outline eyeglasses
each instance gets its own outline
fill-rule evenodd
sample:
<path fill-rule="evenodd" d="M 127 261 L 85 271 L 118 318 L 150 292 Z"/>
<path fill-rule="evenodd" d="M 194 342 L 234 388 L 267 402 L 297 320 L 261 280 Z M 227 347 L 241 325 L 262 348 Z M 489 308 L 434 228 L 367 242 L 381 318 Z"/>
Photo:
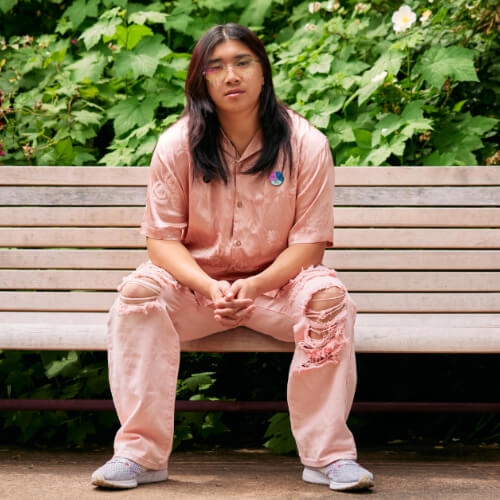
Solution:
<path fill-rule="evenodd" d="M 220 62 L 215 63 L 207 67 L 203 73 L 207 81 L 214 83 L 222 81 L 226 76 L 230 67 L 239 77 L 245 77 L 251 73 L 256 63 L 259 63 L 260 61 L 251 57 L 244 57 L 237 60 L 236 62 L 227 64 Z"/>

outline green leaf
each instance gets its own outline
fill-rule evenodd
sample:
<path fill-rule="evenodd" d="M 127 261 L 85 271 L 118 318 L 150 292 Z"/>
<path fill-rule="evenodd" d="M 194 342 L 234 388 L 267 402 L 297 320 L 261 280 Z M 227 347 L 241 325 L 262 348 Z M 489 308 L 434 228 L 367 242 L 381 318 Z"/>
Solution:
<path fill-rule="evenodd" d="M 290 421 L 288 413 L 276 413 L 269 421 L 270 423 L 264 437 L 270 437 L 270 439 L 264 443 L 264 447 L 268 448 L 272 453 L 279 454 L 283 454 L 297 451 L 295 440 L 291 431 Z"/>
<path fill-rule="evenodd" d="M 139 11 L 132 14 L 129 18 L 129 22 L 135 23 L 141 25 L 145 24 L 146 22 L 157 23 L 164 23 L 166 20 L 168 15 L 167 14 L 155 11 Z"/>
<path fill-rule="evenodd" d="M 377 166 L 382 164 L 391 154 L 391 148 L 385 145 L 371 151 L 369 155 L 365 159 L 366 165 L 372 165 Z"/>
<path fill-rule="evenodd" d="M 193 20 L 189 15 L 182 13 L 181 14 L 171 15 L 166 19 L 165 25 L 167 29 L 173 29 L 181 33 L 185 32 L 188 26 Z"/>
<path fill-rule="evenodd" d="M 386 114 L 377 124 L 373 132 L 372 141 L 372 146 L 378 145 L 382 141 L 381 137 L 387 137 L 404 125 L 404 121 L 400 115 L 392 114 Z"/>
<path fill-rule="evenodd" d="M 178 393 L 185 391 L 194 392 L 208 389 L 216 381 L 212 376 L 216 372 L 203 372 L 201 373 L 196 373 L 182 381 L 179 381 Z"/>
<path fill-rule="evenodd" d="M 87 2 L 84 0 L 77 0 L 70 5 L 63 14 L 68 17 L 74 30 L 75 28 L 76 30 L 87 17 L 97 17 L 98 13 L 97 7 L 98 3 L 98 0 L 90 0 Z"/>
<path fill-rule="evenodd" d="M 231 7 L 234 2 L 234 0 L 199 0 L 199 6 L 203 8 L 204 7 L 205 7 L 210 10 L 217 11 L 224 11 Z"/>
<path fill-rule="evenodd" d="M 73 126 L 69 132 L 70 137 L 75 141 L 81 144 L 85 144 L 87 140 L 96 136 L 97 134 L 93 127 L 79 123 L 78 123 Z"/>
<path fill-rule="evenodd" d="M 468 133 L 472 133 L 480 135 L 484 134 L 493 128 L 500 120 L 496 119 L 478 115 L 473 117 L 469 111 L 463 115 L 463 119 L 457 123 L 457 129 L 462 130 Z"/>
<path fill-rule="evenodd" d="M 158 103 L 158 96 L 150 96 L 141 101 L 136 97 L 130 97 L 122 101 L 108 110 L 108 116 L 114 119 L 114 127 L 116 135 L 120 136 L 135 127 L 140 127 L 152 121 L 154 117 L 154 113 Z"/>
<path fill-rule="evenodd" d="M 102 119 L 99 113 L 90 112 L 86 110 L 82 110 L 78 111 L 73 111 L 72 114 L 75 119 L 79 122 L 86 125 L 91 124 L 99 125 Z"/>
<path fill-rule="evenodd" d="M 321 54 L 318 58 L 309 64 L 308 71 L 312 74 L 321 73 L 328 74 L 330 71 L 330 67 L 333 60 L 333 56 L 329 54 Z"/>
<path fill-rule="evenodd" d="M 407 105 L 401 114 L 401 118 L 407 122 L 407 124 L 400 133 L 407 137 L 411 137 L 416 132 L 423 132 L 428 130 L 432 130 L 432 120 L 424 118 L 422 107 L 425 104 L 424 101 L 417 100 L 412 102 Z"/>
<path fill-rule="evenodd" d="M 74 351 L 70 351 L 67 356 L 60 360 L 56 360 L 48 364 L 45 370 L 45 374 L 49 379 L 54 377 L 60 374 L 71 365 L 78 362 L 78 354 Z"/>
<path fill-rule="evenodd" d="M 116 27 L 122 23 L 122 19 L 118 18 L 113 18 L 109 19 L 104 19 L 99 21 L 90 27 L 86 30 L 80 35 L 79 39 L 83 39 L 85 45 L 87 50 L 91 48 L 97 44 L 100 40 L 102 36 L 112 37 L 116 30 Z"/>
<path fill-rule="evenodd" d="M 243 12 L 239 20 L 239 23 L 246 26 L 261 26 L 267 13 L 271 6 L 274 0 L 250 0 L 249 4 Z"/>
<path fill-rule="evenodd" d="M 433 46 L 423 54 L 420 60 L 415 67 L 415 71 L 421 73 L 426 81 L 433 87 L 441 88 L 448 76 L 453 81 L 472 81 L 479 82 L 473 61 L 474 53 L 472 50 L 461 47 L 451 47 Z"/>
<path fill-rule="evenodd" d="M 468 100 L 466 99 L 464 100 L 462 100 L 455 104 L 452 110 L 454 112 L 459 113 L 464 105 Z"/>
<path fill-rule="evenodd" d="M 94 82 L 99 79 L 106 63 L 105 57 L 97 51 L 87 53 L 83 58 L 67 67 L 72 73 L 72 78 L 75 82 L 79 82 L 85 79 Z"/>
<path fill-rule="evenodd" d="M 55 156 L 55 160 L 57 165 L 64 165 L 68 166 L 72 165 L 74 157 L 72 143 L 71 139 L 68 137 L 58 142 L 54 146 Z"/>
<path fill-rule="evenodd" d="M 376 76 L 385 71 L 389 74 L 395 75 L 399 72 L 403 59 L 405 55 L 404 52 L 397 50 L 388 50 L 377 60 L 372 68 L 364 73 L 362 77 L 363 84 L 372 83 L 372 79 Z"/>
<path fill-rule="evenodd" d="M 423 159 L 423 166 L 450 166 L 455 165 L 455 154 L 451 153 L 447 153 L 441 154 L 437 151 L 435 151 L 430 155 Z"/>
<path fill-rule="evenodd" d="M 372 139 L 372 132 L 364 129 L 353 129 L 354 134 L 356 143 L 361 150 L 367 150 L 371 149 Z"/>
<path fill-rule="evenodd" d="M 6 13 L 14 7 L 18 2 L 18 0 L 0 0 L 0 10 L 1 10 L 5 13 Z"/>
<path fill-rule="evenodd" d="M 155 36 L 146 38 L 140 41 L 133 51 L 121 52 L 116 56 L 114 68 L 118 77 L 124 77 L 131 72 L 134 77 L 142 75 L 153 76 L 161 59 L 171 52 L 169 48 L 163 43 L 163 38 L 160 34 Z"/>
<path fill-rule="evenodd" d="M 129 50 L 133 49 L 145 36 L 153 36 L 154 34 L 152 30 L 149 27 L 135 24 L 127 28 L 121 25 L 117 26 L 116 30 L 115 35 L 119 44 L 123 47 L 125 47 Z"/>

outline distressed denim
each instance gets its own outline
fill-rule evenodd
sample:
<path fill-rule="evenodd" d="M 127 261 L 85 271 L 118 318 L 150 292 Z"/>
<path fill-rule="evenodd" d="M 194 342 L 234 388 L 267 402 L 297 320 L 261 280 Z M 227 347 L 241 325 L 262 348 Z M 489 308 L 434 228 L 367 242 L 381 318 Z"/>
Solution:
<path fill-rule="evenodd" d="M 197 339 L 228 329 L 214 320 L 211 301 L 181 284 L 165 270 L 147 261 L 126 277 L 118 287 L 120 292 L 127 283 L 136 283 L 152 291 L 148 297 L 117 297 L 108 314 L 108 358 L 110 386 L 121 426 L 116 435 L 114 445 L 116 455 L 129 458 L 148 468 L 155 469 L 167 468 L 173 440 L 175 399 L 180 356 L 180 342 Z M 352 435 L 346 424 L 353 400 L 356 382 L 356 370 L 353 333 L 356 314 L 356 307 L 344 285 L 336 276 L 335 271 L 322 266 L 315 266 L 304 270 L 280 289 L 261 295 L 254 300 L 256 309 L 240 324 L 285 342 L 295 342 L 295 349 L 289 372 L 287 394 L 292 428 L 302 464 L 314 467 L 322 467 L 339 458 L 356 459 L 356 446 Z M 309 308 L 318 292 L 333 289 L 342 301 L 330 307 L 326 298 L 325 309 L 313 311 Z"/>

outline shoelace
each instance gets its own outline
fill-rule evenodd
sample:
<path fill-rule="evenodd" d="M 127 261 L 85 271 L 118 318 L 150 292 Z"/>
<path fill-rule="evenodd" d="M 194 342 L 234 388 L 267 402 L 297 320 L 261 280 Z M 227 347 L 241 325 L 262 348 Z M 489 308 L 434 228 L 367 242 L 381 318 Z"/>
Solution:
<path fill-rule="evenodd" d="M 324 472 L 327 477 L 330 477 L 330 473 L 337 469 L 339 469 L 346 465 L 352 465 L 356 466 L 357 464 L 354 460 L 348 459 L 340 459 L 330 464 L 325 468 Z"/>
<path fill-rule="evenodd" d="M 145 468 L 139 464 L 131 460 L 124 457 L 114 457 L 107 462 L 108 463 L 110 464 L 115 463 L 122 463 L 127 465 L 131 467 L 131 469 L 136 470 L 141 473 Z"/>

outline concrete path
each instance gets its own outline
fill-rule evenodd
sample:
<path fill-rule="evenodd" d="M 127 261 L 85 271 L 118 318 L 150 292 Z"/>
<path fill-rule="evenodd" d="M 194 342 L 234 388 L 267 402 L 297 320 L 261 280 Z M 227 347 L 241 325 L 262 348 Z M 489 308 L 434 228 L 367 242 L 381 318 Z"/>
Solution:
<path fill-rule="evenodd" d="M 112 449 L 104 448 L 72 451 L 58 449 L 40 450 L 0 444 L 0 500 L 25 500 L 136 499 L 140 500 L 171 499 L 287 499 L 348 498 L 353 496 L 365 496 L 389 499 L 500 499 L 500 448 L 445 446 L 445 448 L 419 447 L 404 444 L 384 445 L 379 448 L 360 449 L 360 462 L 375 474 L 376 488 L 370 493 L 335 493 L 324 486 L 306 484 L 301 479 L 301 466 L 297 458 L 274 456 L 262 449 L 223 450 L 178 452 L 173 454 L 170 465 L 170 479 L 166 482 L 142 486 L 132 490 L 111 491 L 95 488 L 89 483 L 91 472 L 111 457 Z"/>

